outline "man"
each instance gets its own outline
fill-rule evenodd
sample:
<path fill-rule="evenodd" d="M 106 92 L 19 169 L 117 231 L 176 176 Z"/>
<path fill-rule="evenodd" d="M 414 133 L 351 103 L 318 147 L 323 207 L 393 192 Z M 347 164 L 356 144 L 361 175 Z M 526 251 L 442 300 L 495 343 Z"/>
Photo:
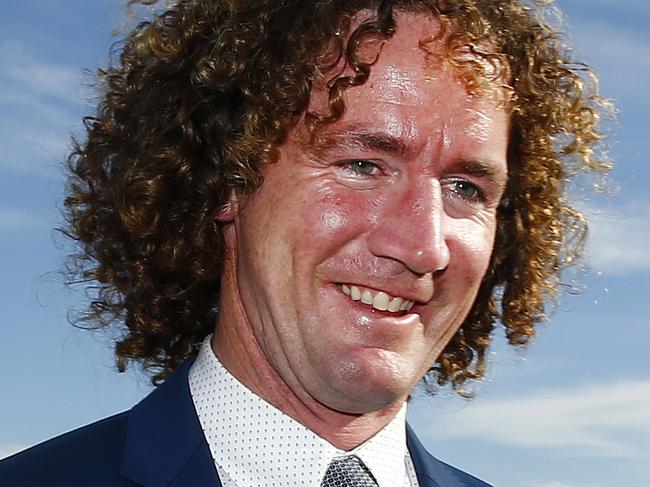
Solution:
<path fill-rule="evenodd" d="M 126 327 L 116 349 L 120 368 L 133 359 L 157 370 L 155 381 L 170 378 L 132 410 L 60 437 L 0 463 L 1 485 L 132 486 L 370 485 L 379 486 L 478 486 L 487 484 L 429 456 L 405 423 L 406 400 L 421 379 L 460 386 L 468 379 L 481 377 L 493 322 L 501 320 L 512 343 L 525 343 L 543 312 L 544 300 L 554 292 L 559 269 L 576 251 L 569 244 L 581 235 L 581 216 L 563 202 L 564 179 L 574 171 L 605 170 L 596 153 L 598 96 L 587 90 L 557 41 L 556 33 L 515 0 L 266 2 L 185 0 L 138 27 L 126 38 L 118 64 L 102 72 L 105 94 L 96 117 L 87 120 L 88 137 L 73 153 L 67 207 L 71 236 L 80 242 L 79 273 L 99 284 L 87 319 Z"/>

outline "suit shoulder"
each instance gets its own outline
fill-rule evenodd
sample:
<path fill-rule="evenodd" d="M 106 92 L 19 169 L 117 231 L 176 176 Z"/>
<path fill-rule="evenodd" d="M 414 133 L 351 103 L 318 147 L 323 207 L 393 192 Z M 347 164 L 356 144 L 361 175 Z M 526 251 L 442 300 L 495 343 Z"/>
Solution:
<path fill-rule="evenodd" d="M 131 486 L 119 475 L 126 434 L 128 413 L 120 413 L 56 437 L 0 461 L 0 484 L 4 487 L 68 486 L 72 487 L 92 485 L 97 486 Z"/>

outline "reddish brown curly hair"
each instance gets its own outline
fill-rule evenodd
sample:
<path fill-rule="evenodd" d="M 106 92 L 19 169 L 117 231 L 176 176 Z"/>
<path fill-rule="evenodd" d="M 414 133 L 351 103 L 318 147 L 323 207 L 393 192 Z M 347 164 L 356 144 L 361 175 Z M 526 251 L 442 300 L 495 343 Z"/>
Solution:
<path fill-rule="evenodd" d="M 584 218 L 565 201 L 565 190 L 570 177 L 609 168 L 600 148 L 599 115 L 607 104 L 599 97 L 590 68 L 572 60 L 557 31 L 545 23 L 537 7 L 510 0 L 185 0 L 156 13 L 157 0 L 130 0 L 129 6 L 150 5 L 154 13 L 117 45 L 118 60 L 99 72 L 102 98 L 95 116 L 85 118 L 86 137 L 75 146 L 68 160 L 69 176 L 65 209 L 68 225 L 64 232 L 78 242 L 80 250 L 70 258 L 72 280 L 88 284 L 91 294 L 89 308 L 78 320 L 91 327 L 114 325 L 120 332 L 115 349 L 120 370 L 132 359 L 142 362 L 157 383 L 177 367 L 215 327 L 224 248 L 217 212 L 225 205 L 232 191 L 247 195 L 262 184 L 264 165 L 274 162 L 277 147 L 300 117 L 306 115 L 314 128 L 338 119 L 345 110 L 344 89 L 365 83 L 372 66 L 358 55 L 359 46 L 369 37 L 389 39 L 395 30 L 395 10 L 429 12 L 441 20 L 446 57 L 470 91 L 483 90 L 486 80 L 510 80 L 503 88 L 512 116 L 509 152 L 509 182 L 498 212 L 498 225 L 492 260 L 471 313 L 426 376 L 430 383 L 461 385 L 467 379 L 481 377 L 495 321 L 501 321 L 511 344 L 526 344 L 558 287 L 560 269 L 578 254 L 586 232 Z M 313 84 L 327 78 L 330 94 L 328 114 L 305 114 Z M 351 18 L 362 9 L 373 13 L 368 20 L 352 30 Z M 343 59 L 355 74 L 332 74 Z M 467 52 L 475 53 L 486 62 L 468 61 Z"/>

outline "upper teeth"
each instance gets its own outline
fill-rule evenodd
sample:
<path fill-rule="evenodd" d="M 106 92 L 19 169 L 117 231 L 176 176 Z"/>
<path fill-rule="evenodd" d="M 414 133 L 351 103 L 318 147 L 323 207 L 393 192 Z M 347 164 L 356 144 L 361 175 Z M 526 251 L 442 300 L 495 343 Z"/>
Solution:
<path fill-rule="evenodd" d="M 357 286 L 341 284 L 342 291 L 352 299 L 370 305 L 377 310 L 394 312 L 403 311 L 410 311 L 414 305 L 414 301 L 407 300 L 401 297 L 392 296 L 382 291 L 374 291 L 367 288 L 361 288 Z"/>

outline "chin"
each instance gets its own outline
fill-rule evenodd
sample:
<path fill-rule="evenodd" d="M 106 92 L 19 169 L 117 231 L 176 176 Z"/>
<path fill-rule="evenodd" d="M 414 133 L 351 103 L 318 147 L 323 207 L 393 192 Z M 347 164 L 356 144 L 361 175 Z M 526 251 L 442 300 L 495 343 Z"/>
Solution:
<path fill-rule="evenodd" d="M 376 361 L 360 360 L 354 360 L 341 361 L 337 365 L 336 371 L 330 385 L 330 390 L 335 391 L 326 403 L 332 409 L 352 414 L 360 414 L 380 411 L 395 405 L 401 405 L 407 398 L 418 379 L 413 376 L 418 374 L 406 374 L 396 366 L 396 361 L 384 361 L 380 364 Z"/>

